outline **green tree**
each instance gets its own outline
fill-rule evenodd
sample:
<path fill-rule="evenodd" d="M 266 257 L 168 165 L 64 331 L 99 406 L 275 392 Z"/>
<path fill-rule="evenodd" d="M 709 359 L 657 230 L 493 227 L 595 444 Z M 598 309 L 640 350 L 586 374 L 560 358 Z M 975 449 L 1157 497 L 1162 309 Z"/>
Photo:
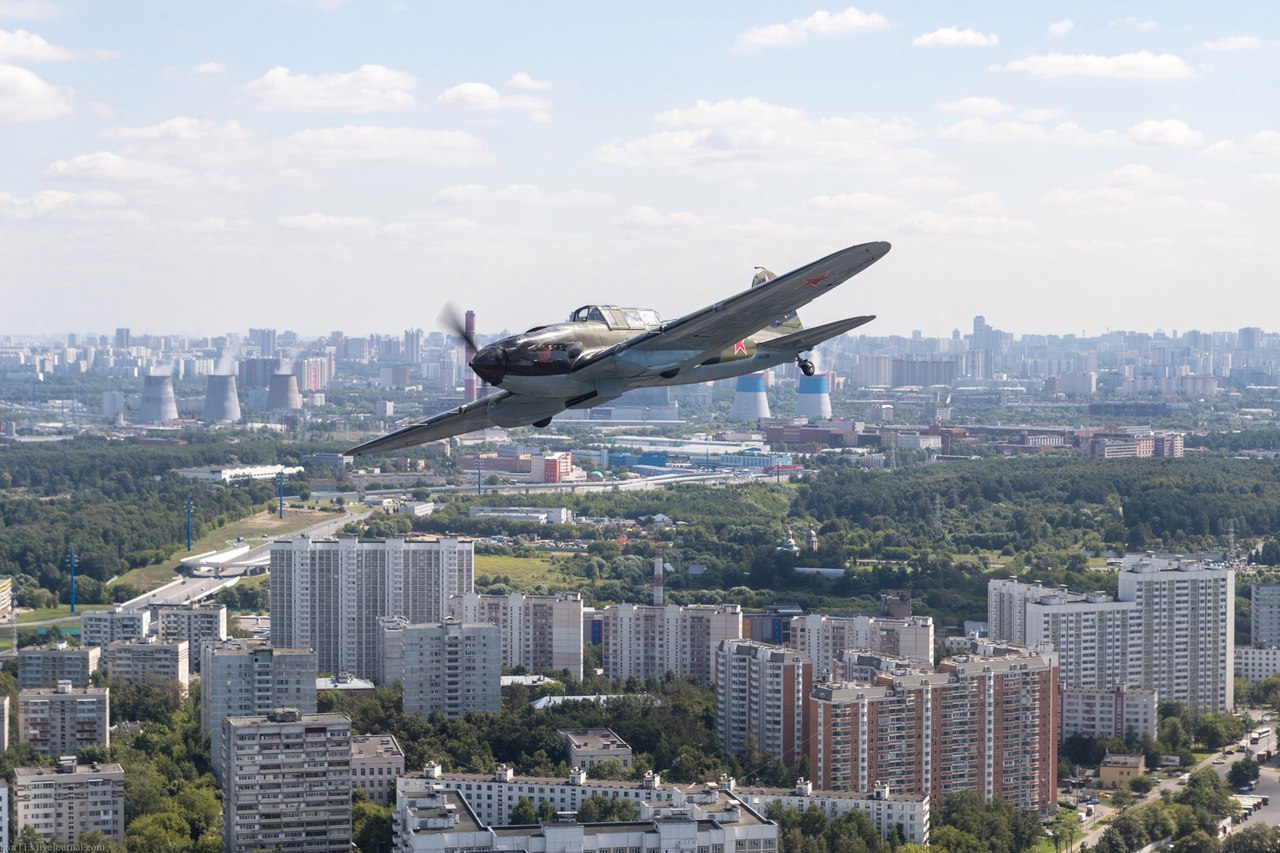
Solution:
<path fill-rule="evenodd" d="M 126 842 L 129 849 L 152 851 L 156 853 L 181 853 L 191 848 L 191 841 L 188 825 L 181 815 L 171 811 L 162 812 L 144 815 L 129 823 L 126 832 Z"/>
<path fill-rule="evenodd" d="M 1079 812 L 1073 809 L 1059 809 L 1050 827 L 1050 834 L 1054 843 L 1055 853 L 1063 853 L 1072 849 L 1075 837 L 1080 831 L 1081 823 Z"/>
<path fill-rule="evenodd" d="M 393 810 L 389 807 L 383 806 L 364 800 L 353 805 L 353 841 L 362 853 L 389 853 L 393 848 Z"/>
<path fill-rule="evenodd" d="M 1254 824 L 1230 834 L 1222 843 L 1222 853 L 1274 853 L 1280 849 L 1280 828 L 1265 824 Z"/>
<path fill-rule="evenodd" d="M 1260 774 L 1259 763 L 1249 756 L 1245 756 L 1232 764 L 1226 775 L 1227 782 L 1234 788 L 1246 786 L 1256 781 Z"/>
<path fill-rule="evenodd" d="M 531 825 L 538 823 L 538 816 L 531 800 L 527 797 L 520 797 L 509 818 L 510 823 L 516 825 Z"/>

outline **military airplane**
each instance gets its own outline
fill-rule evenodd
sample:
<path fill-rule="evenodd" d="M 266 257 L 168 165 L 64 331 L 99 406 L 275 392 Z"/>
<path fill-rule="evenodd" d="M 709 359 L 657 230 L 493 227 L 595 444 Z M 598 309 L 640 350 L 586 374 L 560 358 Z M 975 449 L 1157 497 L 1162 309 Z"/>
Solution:
<path fill-rule="evenodd" d="M 857 316 L 805 330 L 795 311 L 870 266 L 890 250 L 888 242 L 871 242 L 846 248 L 779 277 L 760 267 L 750 289 L 667 323 L 652 310 L 590 304 L 572 312 L 567 323 L 539 326 L 478 349 L 462 329 L 455 329 L 475 353 L 469 368 L 499 392 L 364 443 L 347 451 L 351 456 L 398 449 L 491 427 L 547 426 L 555 416 L 569 409 L 586 409 L 605 403 L 634 388 L 692 383 L 727 378 L 771 368 L 794 359 L 804 374 L 813 375 L 813 363 L 802 356 L 820 343 L 873 320 L 874 316 Z"/>

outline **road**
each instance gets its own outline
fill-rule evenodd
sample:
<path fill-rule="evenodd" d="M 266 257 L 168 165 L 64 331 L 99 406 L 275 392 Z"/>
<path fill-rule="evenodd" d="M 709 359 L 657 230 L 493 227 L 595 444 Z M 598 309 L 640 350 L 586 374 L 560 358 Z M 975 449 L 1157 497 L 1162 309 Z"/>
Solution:
<path fill-rule="evenodd" d="M 1262 768 L 1254 796 L 1268 796 L 1271 801 L 1238 826 L 1243 827 L 1255 822 L 1280 825 L 1280 759 L 1274 759 Z M 1086 832 L 1082 839 L 1091 849 L 1110 823 L 1102 824 L 1101 819 L 1114 810 L 1104 805 L 1095 806 L 1095 815 L 1085 823 Z M 1231 766 L 1245 756 L 1245 752 L 1238 751 L 1224 759 L 1221 753 L 1215 753 L 1196 765 L 1195 770 L 1211 766 L 1224 780 Z M 1169 790 L 1176 793 L 1183 789 L 1176 781 L 1183 771 L 1177 775 L 1165 778 L 1163 773 L 1150 774 L 1159 780 L 1155 788 L 1137 803 L 1139 804 L 1159 799 L 1161 790 Z M 1255 726 L 1273 729 L 1268 741 L 1250 749 L 1268 749 L 1274 754 L 1276 750 L 1275 720 Z M 1214 764 L 1213 760 L 1224 760 L 1222 764 Z"/>
<path fill-rule="evenodd" d="M 162 604 L 184 604 L 199 601 L 236 582 L 243 573 L 242 569 L 233 575 L 201 577 L 176 577 L 170 583 L 121 604 L 122 609 L 131 611 Z M 295 536 L 304 534 L 319 537 L 329 536 L 356 517 L 353 513 L 347 512 L 297 531 L 284 535 Z M 270 541 L 235 557 L 234 563 L 238 566 L 260 562 L 269 556 Z M 79 615 L 19 624 L 21 628 L 60 625 L 78 622 Z M 101 609 L 102 605 L 89 605 L 87 609 Z"/>

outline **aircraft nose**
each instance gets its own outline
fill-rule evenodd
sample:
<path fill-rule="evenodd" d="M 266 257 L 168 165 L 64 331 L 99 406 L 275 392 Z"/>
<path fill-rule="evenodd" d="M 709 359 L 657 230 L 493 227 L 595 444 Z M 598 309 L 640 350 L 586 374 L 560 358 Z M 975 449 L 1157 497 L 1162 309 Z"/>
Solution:
<path fill-rule="evenodd" d="M 495 386 L 499 385 L 505 376 L 507 365 L 507 355 L 505 350 L 495 345 L 489 345 L 478 351 L 471 361 L 470 366 L 475 373 L 488 383 Z"/>

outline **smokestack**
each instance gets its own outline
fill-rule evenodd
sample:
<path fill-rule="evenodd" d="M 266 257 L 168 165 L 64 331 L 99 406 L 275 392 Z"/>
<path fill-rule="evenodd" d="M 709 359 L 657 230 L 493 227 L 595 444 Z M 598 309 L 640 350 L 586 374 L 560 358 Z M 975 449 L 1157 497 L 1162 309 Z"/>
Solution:
<path fill-rule="evenodd" d="M 729 417 L 732 422 L 753 422 L 770 417 L 770 410 L 766 393 L 765 375 L 761 372 L 738 376 L 735 394 Z"/>
<path fill-rule="evenodd" d="M 663 555 L 663 549 L 659 547 L 655 549 L 653 589 L 653 604 L 661 607 L 664 603 L 664 576 L 665 578 Z"/>
<path fill-rule="evenodd" d="M 144 376 L 144 384 L 138 419 L 140 424 L 160 424 L 177 420 L 178 416 L 171 375 L 167 374 L 151 375 Z"/>
<path fill-rule="evenodd" d="M 268 391 L 267 406 L 267 411 L 284 411 L 301 409 L 302 405 L 297 378 L 294 373 L 274 373 L 271 378 Z"/>
<path fill-rule="evenodd" d="M 208 376 L 204 408 L 204 419 L 208 422 L 239 422 L 241 415 L 235 375 L 221 375 L 213 374 Z"/>
<path fill-rule="evenodd" d="M 829 374 L 819 374 L 812 376 L 801 376 L 798 384 L 796 402 L 796 416 L 820 419 L 829 419 L 832 415 L 832 411 L 829 392 Z"/>
<path fill-rule="evenodd" d="M 465 402 L 474 402 L 477 398 L 477 379 L 474 373 L 469 373 L 465 381 Z M 473 341 L 475 337 L 475 312 L 471 310 L 466 310 L 464 320 L 467 341 Z M 469 343 L 465 348 L 465 363 L 469 365 L 476 353 Z"/>

